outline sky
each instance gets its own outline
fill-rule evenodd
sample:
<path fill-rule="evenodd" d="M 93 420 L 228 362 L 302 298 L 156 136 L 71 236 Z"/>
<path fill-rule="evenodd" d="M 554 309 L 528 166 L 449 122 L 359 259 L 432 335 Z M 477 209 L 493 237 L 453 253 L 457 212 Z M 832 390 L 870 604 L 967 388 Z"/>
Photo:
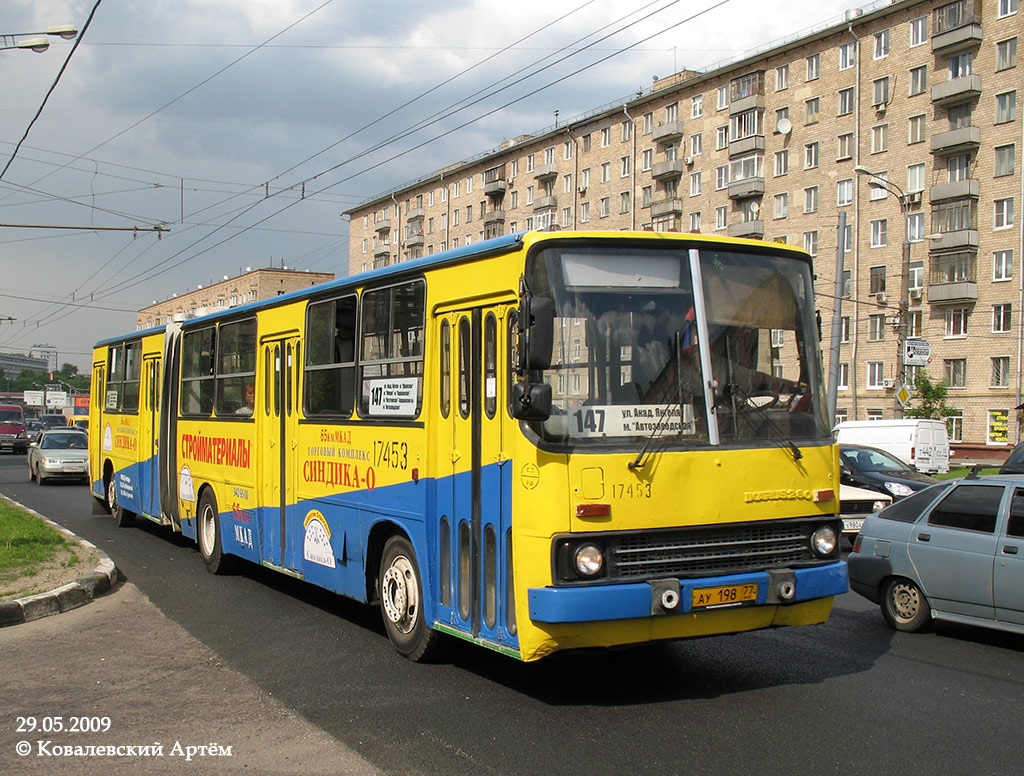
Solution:
<path fill-rule="evenodd" d="M 87 372 L 96 340 L 133 331 L 138 309 L 253 268 L 269 266 L 346 274 L 348 229 L 343 212 L 380 193 L 496 147 L 504 140 L 560 123 L 650 88 L 653 80 L 686 69 L 703 70 L 836 20 L 848 9 L 869 5 L 862 0 L 470 0 L 373 2 L 349 0 L 4 0 L 0 35 L 33 33 L 70 23 L 81 32 L 77 42 L 52 37 L 48 51 L 0 50 L 0 352 L 47 354 Z"/>

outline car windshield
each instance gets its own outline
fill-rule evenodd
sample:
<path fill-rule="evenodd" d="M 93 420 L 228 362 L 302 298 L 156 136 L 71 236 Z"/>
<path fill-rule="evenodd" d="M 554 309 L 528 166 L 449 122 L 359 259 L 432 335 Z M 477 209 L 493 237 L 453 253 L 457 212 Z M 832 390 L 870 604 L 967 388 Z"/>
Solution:
<path fill-rule="evenodd" d="M 44 449 L 87 449 L 87 440 L 84 434 L 76 433 L 65 433 L 63 434 L 48 434 L 44 435 L 40 443 L 40 447 Z"/>
<path fill-rule="evenodd" d="M 527 282 L 534 296 L 551 298 L 554 308 L 554 349 L 551 367 L 540 377 L 551 385 L 554 409 L 548 421 L 533 424 L 540 437 L 554 444 L 638 449 L 648 441 L 684 446 L 712 444 L 709 423 L 714 422 L 720 443 L 782 444 L 791 439 L 827 439 L 813 313 L 810 266 L 786 255 L 703 248 L 694 258 L 686 245 L 669 244 L 660 249 L 620 247 L 613 250 L 596 243 L 545 249 L 532 256 L 527 268 Z M 693 269 L 696 260 L 702 278 L 695 289 Z"/>
<path fill-rule="evenodd" d="M 20 412 L 12 410 L 2 410 L 0 413 L 0 423 L 18 423 L 22 422 L 22 415 Z"/>
<path fill-rule="evenodd" d="M 840 451 L 841 459 L 851 471 L 862 472 L 890 472 L 895 474 L 904 473 L 912 470 L 907 465 L 893 456 L 880 450 L 847 448 L 841 447 Z"/>

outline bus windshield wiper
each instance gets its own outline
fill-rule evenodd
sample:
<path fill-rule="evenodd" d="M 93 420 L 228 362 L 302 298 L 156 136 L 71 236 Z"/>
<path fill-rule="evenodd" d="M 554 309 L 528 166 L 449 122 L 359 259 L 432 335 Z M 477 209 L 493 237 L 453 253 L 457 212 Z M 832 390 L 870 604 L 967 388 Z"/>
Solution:
<path fill-rule="evenodd" d="M 668 397 L 674 387 L 678 392 L 679 419 L 681 433 L 683 418 L 683 391 L 681 345 L 681 333 L 677 331 L 674 335 L 676 370 L 675 379 L 667 384 L 662 395 L 663 399 Z M 654 440 L 658 435 L 662 427 L 662 423 L 671 414 L 671 407 L 666 405 L 664 411 L 659 417 L 657 422 L 638 453 L 635 459 L 627 464 L 629 471 L 635 471 L 644 467 L 649 451 Z"/>
<path fill-rule="evenodd" d="M 792 453 L 794 461 L 800 460 L 803 456 L 796 444 L 786 434 L 771 416 L 766 407 L 762 406 L 754 401 L 755 397 L 745 392 L 737 384 L 733 384 L 729 387 L 733 393 L 737 394 L 745 406 L 743 412 L 753 411 L 757 413 L 775 433 L 776 439 L 784 443 Z"/>

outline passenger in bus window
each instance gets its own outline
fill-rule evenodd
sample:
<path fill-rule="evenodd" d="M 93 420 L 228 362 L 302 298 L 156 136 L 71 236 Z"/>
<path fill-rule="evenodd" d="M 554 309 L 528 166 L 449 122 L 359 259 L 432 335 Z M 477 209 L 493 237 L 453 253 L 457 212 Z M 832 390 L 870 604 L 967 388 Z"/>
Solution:
<path fill-rule="evenodd" d="M 254 384 L 250 383 L 245 385 L 244 394 L 244 403 L 236 410 L 236 414 L 248 416 L 252 415 L 255 401 L 255 389 Z"/>

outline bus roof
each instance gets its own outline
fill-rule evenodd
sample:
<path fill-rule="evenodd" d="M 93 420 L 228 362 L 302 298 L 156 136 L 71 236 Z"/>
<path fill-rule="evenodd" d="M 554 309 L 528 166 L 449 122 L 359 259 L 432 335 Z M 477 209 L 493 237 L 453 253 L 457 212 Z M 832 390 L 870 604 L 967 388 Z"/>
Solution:
<path fill-rule="evenodd" d="M 806 253 L 793 245 L 695 233 L 628 232 L 618 231 L 564 232 L 528 232 L 524 231 L 479 242 L 381 268 L 370 270 L 294 291 L 268 299 L 255 301 L 187 320 L 190 324 L 196 321 L 214 321 L 229 316 L 233 317 L 241 313 L 254 312 L 332 290 L 360 285 L 368 281 L 444 265 L 455 264 L 489 255 L 498 254 L 518 249 L 524 242 L 558 238 L 570 238 L 583 237 L 603 239 L 618 239 L 662 237 L 668 240 L 692 240 L 708 244 L 720 243 L 724 246 L 740 244 L 765 250 L 786 250 L 810 261 Z M 167 325 L 154 327 L 96 341 L 95 348 L 162 333 Z"/>

